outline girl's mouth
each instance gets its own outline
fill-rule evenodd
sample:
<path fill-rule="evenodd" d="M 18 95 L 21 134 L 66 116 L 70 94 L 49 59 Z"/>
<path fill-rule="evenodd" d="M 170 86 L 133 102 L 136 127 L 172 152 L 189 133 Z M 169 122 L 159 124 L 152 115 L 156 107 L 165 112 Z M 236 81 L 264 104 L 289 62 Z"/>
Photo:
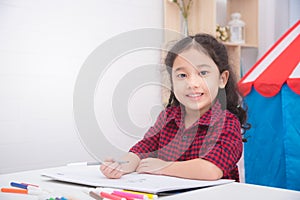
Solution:
<path fill-rule="evenodd" d="M 197 98 L 203 96 L 204 93 L 191 93 L 193 94 L 188 94 L 185 96 L 192 98 Z"/>

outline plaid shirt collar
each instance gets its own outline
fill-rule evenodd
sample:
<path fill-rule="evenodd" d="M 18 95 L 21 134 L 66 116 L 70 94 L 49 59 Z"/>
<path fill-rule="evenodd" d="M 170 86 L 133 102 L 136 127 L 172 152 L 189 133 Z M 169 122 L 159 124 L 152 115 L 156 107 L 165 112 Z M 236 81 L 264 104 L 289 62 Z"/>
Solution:
<path fill-rule="evenodd" d="M 197 122 L 195 122 L 193 126 L 199 125 L 206 126 L 211 126 L 215 124 L 217 122 L 221 120 L 223 121 L 225 118 L 226 112 L 221 109 L 221 105 L 219 101 L 216 101 L 210 109 L 205 113 L 201 116 Z M 180 127 L 183 126 L 184 116 L 185 111 L 184 106 L 180 105 L 180 106 L 173 107 L 168 114 L 166 121 L 168 124 L 171 120 L 175 120 L 175 122 L 179 128 Z"/>

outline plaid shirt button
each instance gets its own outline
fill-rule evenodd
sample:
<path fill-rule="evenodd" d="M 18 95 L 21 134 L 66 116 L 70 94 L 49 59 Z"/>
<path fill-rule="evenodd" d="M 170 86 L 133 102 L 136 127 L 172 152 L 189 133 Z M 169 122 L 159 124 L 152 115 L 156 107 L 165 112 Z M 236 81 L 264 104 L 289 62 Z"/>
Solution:
<path fill-rule="evenodd" d="M 185 135 L 183 136 L 182 137 L 182 141 L 185 141 L 189 138 Z"/>

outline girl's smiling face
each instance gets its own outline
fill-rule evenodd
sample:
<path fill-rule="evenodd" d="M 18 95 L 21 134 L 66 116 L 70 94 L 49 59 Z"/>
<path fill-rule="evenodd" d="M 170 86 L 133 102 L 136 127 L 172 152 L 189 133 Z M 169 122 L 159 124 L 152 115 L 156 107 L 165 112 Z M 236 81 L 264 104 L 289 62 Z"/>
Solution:
<path fill-rule="evenodd" d="M 218 93 L 219 88 L 224 88 L 227 82 L 229 75 L 229 71 L 224 71 L 221 75 L 217 66 L 214 62 L 209 56 L 202 52 L 193 48 L 191 48 L 179 54 L 174 61 L 172 72 L 172 77 L 173 87 L 174 93 L 177 99 L 185 108 L 187 114 L 196 113 L 201 116 L 207 111 L 209 110 Z"/>

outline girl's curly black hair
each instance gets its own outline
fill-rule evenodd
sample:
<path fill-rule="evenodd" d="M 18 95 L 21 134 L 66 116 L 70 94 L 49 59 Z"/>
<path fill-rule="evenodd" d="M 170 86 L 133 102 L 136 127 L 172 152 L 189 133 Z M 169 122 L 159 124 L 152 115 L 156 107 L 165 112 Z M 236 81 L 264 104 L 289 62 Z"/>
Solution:
<path fill-rule="evenodd" d="M 224 89 L 219 89 L 218 95 L 217 97 L 222 105 L 222 109 L 226 109 L 237 116 L 240 122 L 243 129 L 247 131 L 251 127 L 249 123 L 247 123 L 247 118 L 246 105 L 241 106 L 242 98 L 238 91 L 237 87 L 237 83 L 236 76 L 231 68 L 229 64 L 227 50 L 225 46 L 215 38 L 208 34 L 197 34 L 194 36 L 189 36 L 184 38 L 175 44 L 168 52 L 165 59 L 165 62 L 169 75 L 172 76 L 172 69 L 174 61 L 178 54 L 190 48 L 196 48 L 210 56 L 215 63 L 218 67 L 220 74 L 226 70 L 230 71 L 228 81 Z M 180 104 L 174 94 L 172 90 L 171 92 L 167 107 Z"/>

